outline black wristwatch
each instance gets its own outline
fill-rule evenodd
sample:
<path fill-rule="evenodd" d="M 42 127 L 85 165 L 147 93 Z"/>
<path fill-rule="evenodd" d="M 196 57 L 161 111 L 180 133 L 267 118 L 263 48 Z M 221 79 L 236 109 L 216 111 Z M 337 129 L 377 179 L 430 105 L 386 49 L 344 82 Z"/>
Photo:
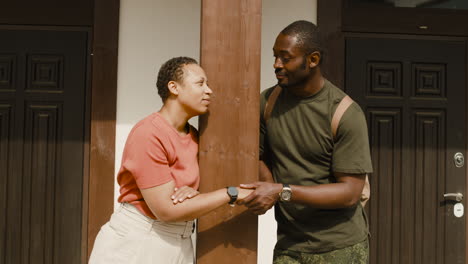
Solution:
<path fill-rule="evenodd" d="M 282 190 L 279 194 L 280 201 L 285 202 L 289 202 L 291 200 L 292 194 L 292 190 L 288 184 L 283 184 L 283 186 Z"/>
<path fill-rule="evenodd" d="M 234 206 L 236 201 L 238 197 L 238 191 L 236 187 L 230 186 L 225 188 L 227 188 L 227 194 L 228 194 L 230 198 L 229 205 Z"/>

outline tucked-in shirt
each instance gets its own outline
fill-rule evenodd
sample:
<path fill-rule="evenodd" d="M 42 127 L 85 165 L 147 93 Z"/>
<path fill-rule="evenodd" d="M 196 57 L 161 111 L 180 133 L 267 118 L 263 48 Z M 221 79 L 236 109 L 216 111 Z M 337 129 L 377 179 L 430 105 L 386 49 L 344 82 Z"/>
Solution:
<path fill-rule="evenodd" d="M 127 139 L 123 153 L 121 166 L 117 176 L 117 180 L 120 186 L 120 194 L 118 201 L 132 204 L 140 211 L 147 216 L 156 219 L 143 198 L 140 189 L 147 189 L 167 183 L 174 180 L 176 187 L 188 186 L 198 190 L 199 184 L 198 145 L 198 135 L 196 129 L 190 126 L 189 131 L 186 135 L 182 135 L 158 113 L 153 113 L 136 124 L 131 131 Z"/>
<path fill-rule="evenodd" d="M 361 108 L 354 102 L 341 117 L 335 141 L 332 134 L 331 125 L 332 117 L 339 103 L 346 94 L 326 80 L 324 87 L 316 94 L 307 98 L 301 98 L 289 93 L 287 89 L 283 89 L 276 102 L 267 125 L 261 115 L 260 153 L 271 170 L 276 182 L 293 185 L 312 186 L 336 182 L 333 172 L 339 172 L 353 174 L 364 174 L 372 172 L 366 120 Z M 280 202 L 275 207 L 275 214 L 278 225 L 278 241 L 275 247 L 279 250 L 286 249 L 301 252 L 317 253 L 330 251 L 343 248 L 364 241 L 367 237 L 368 233 L 365 215 L 360 203 L 351 208 L 335 209 L 321 209 L 301 204 Z M 271 88 L 262 93 L 261 100 L 261 113 L 263 113 L 266 101 L 273 89 Z"/>

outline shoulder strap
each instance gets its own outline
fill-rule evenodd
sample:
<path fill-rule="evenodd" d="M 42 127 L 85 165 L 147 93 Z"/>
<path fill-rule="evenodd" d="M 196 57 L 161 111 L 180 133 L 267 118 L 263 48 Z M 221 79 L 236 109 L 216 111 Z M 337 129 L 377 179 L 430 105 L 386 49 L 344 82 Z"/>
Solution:
<path fill-rule="evenodd" d="M 334 139 L 336 136 L 337 131 L 339 123 L 343 115 L 351 104 L 353 103 L 353 101 L 347 94 L 340 102 L 332 118 L 331 124 L 331 128 L 333 137 Z M 267 123 L 271 115 L 271 113 L 278 97 L 281 92 L 282 88 L 281 87 L 277 85 L 273 90 L 268 99 L 267 100 L 265 107 L 263 116 L 264 118 L 265 123 Z"/>
<path fill-rule="evenodd" d="M 340 121 L 343 115 L 348 108 L 353 102 L 353 101 L 350 97 L 346 95 L 341 101 L 338 105 L 334 114 L 332 118 L 331 124 L 331 128 L 334 141 L 335 140 L 338 127 Z"/>
<path fill-rule="evenodd" d="M 267 100 L 264 111 L 263 116 L 266 124 L 271 115 L 271 113 L 278 97 L 281 92 L 282 88 L 279 85 L 275 86 L 275 87 Z"/>

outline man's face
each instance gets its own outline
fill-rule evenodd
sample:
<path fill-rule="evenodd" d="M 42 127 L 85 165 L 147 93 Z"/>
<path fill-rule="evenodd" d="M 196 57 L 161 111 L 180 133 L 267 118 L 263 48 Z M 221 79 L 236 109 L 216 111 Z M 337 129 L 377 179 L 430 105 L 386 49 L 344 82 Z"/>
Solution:
<path fill-rule="evenodd" d="M 276 77 L 280 86 L 284 88 L 300 89 L 306 82 L 312 70 L 308 66 L 306 55 L 298 45 L 296 36 L 288 36 L 290 35 L 279 34 L 275 42 L 273 49 L 275 60 L 274 65 Z"/>

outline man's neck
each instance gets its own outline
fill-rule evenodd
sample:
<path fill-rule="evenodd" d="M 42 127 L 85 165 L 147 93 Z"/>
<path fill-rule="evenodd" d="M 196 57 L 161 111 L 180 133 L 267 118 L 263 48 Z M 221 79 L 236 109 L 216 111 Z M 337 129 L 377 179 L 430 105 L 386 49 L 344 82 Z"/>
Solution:
<path fill-rule="evenodd" d="M 324 79 L 322 75 L 321 75 L 319 71 L 318 73 L 312 76 L 311 77 L 306 83 L 300 86 L 295 87 L 291 87 L 291 89 L 287 89 L 296 96 L 303 97 L 308 97 L 312 96 L 316 94 L 323 88 L 325 80 Z"/>

